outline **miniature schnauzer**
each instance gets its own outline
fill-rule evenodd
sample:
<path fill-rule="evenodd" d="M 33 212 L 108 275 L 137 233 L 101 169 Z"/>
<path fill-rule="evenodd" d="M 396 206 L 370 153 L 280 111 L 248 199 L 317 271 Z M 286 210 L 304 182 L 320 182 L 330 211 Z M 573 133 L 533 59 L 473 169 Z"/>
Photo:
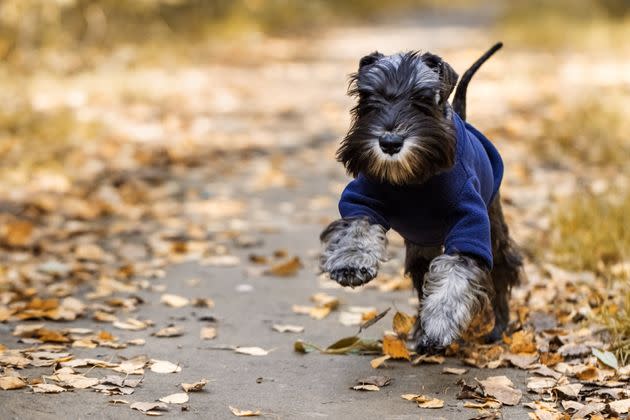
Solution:
<path fill-rule="evenodd" d="M 488 139 L 465 120 L 466 87 L 476 71 L 503 44 L 499 43 L 486 52 L 464 75 L 457 88 L 452 107 L 447 100 L 459 77 L 447 62 L 432 53 L 407 52 L 388 56 L 375 52 L 361 59 L 358 71 L 351 76 L 349 94 L 358 98 L 358 104 L 352 109 L 353 123 L 337 152 L 337 158 L 354 178 L 342 193 L 339 208 L 342 218 L 331 223 L 321 234 L 323 249 L 320 262 L 322 270 L 341 285 L 353 287 L 365 284 L 376 276 L 381 262 L 386 259 L 386 231 L 391 228 L 403 235 L 406 247 L 405 271 L 411 277 L 421 303 L 413 335 L 414 345 L 418 352 L 438 352 L 460 337 L 478 310 L 491 303 L 495 314 L 495 326 L 487 338 L 491 342 L 500 338 L 509 321 L 508 299 L 511 287 L 518 283 L 523 259 L 509 235 L 500 203 L 499 188 L 503 174 L 503 164 L 499 153 Z"/>

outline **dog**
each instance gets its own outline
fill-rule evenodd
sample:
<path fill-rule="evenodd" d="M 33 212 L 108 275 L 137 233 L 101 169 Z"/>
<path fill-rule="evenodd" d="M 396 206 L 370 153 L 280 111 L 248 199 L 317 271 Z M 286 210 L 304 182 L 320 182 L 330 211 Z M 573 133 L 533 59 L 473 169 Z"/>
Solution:
<path fill-rule="evenodd" d="M 360 59 L 358 71 L 352 75 L 348 93 L 357 99 L 350 128 L 337 151 L 337 158 L 354 178 L 343 191 L 339 204 L 341 218 L 328 225 L 320 236 L 323 247 L 320 259 L 321 270 L 343 286 L 356 287 L 367 283 L 377 275 L 380 263 L 386 260 L 387 229 L 394 229 L 406 240 L 405 272 L 411 278 L 420 301 L 419 311 L 412 335 L 415 350 L 422 353 L 434 353 L 442 351 L 461 336 L 477 312 L 491 304 L 496 318 L 493 329 L 486 339 L 491 342 L 500 339 L 509 322 L 509 296 L 511 288 L 518 283 L 522 266 L 522 256 L 511 238 L 502 211 L 499 189 L 503 174 L 503 162 L 496 148 L 482 133 L 466 122 L 466 92 L 468 84 L 479 67 L 503 45 L 498 42 L 468 69 L 457 86 L 452 105 L 448 101 L 459 77 L 449 64 L 433 53 L 406 52 L 387 56 L 376 51 Z"/>

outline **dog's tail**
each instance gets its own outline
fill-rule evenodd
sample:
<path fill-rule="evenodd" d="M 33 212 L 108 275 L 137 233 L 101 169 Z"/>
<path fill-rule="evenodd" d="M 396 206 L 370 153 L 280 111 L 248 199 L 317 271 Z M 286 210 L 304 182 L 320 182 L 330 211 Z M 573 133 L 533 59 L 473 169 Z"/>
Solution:
<path fill-rule="evenodd" d="M 466 95 L 468 84 L 476 72 L 481 66 L 486 61 L 497 51 L 503 46 L 503 42 L 499 42 L 494 45 L 485 53 L 464 73 L 457 86 L 452 104 L 455 112 L 464 120 L 466 120 Z"/>

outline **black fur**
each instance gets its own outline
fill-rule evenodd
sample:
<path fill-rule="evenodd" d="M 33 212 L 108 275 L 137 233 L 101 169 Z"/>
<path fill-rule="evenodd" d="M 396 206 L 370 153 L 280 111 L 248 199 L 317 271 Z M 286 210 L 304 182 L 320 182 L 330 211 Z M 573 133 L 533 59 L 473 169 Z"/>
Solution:
<path fill-rule="evenodd" d="M 354 177 L 361 173 L 382 182 L 393 184 L 418 184 L 454 165 L 456 142 L 455 129 L 451 118 L 454 111 L 465 119 L 466 87 L 477 69 L 503 44 L 497 43 L 466 71 L 456 90 L 453 107 L 447 101 L 456 84 L 459 75 L 449 65 L 435 54 L 411 52 L 389 56 L 376 52 L 361 58 L 357 72 L 351 76 L 349 94 L 357 98 L 357 104 L 352 110 L 352 126 L 337 151 L 337 158 Z M 511 239 L 502 211 L 499 194 L 489 207 L 494 265 L 491 273 L 475 259 L 461 254 L 455 259 L 435 262 L 444 257 L 442 247 L 422 247 L 406 240 L 405 271 L 411 278 L 425 309 L 431 309 L 427 299 L 432 296 L 430 288 L 435 289 L 439 276 L 467 285 L 471 294 L 458 295 L 455 308 L 476 307 L 468 296 L 479 296 L 479 303 L 492 302 L 496 320 L 494 329 L 488 337 L 489 341 L 499 340 L 509 321 L 508 301 L 511 288 L 518 283 L 522 267 L 522 257 Z M 332 223 L 320 236 L 326 248 L 320 262 L 323 270 L 344 286 L 358 286 L 370 281 L 376 274 L 379 262 L 385 258 L 386 239 L 383 231 L 372 231 L 371 225 L 354 219 L 341 219 Z M 445 345 L 440 334 L 423 331 L 423 321 L 419 315 L 413 335 L 417 351 L 437 351 Z M 449 314 L 457 311 L 452 309 L 447 314 L 428 310 L 424 327 L 450 323 Z M 391 136 L 404 138 L 402 150 L 393 153 L 385 147 L 385 139 Z M 459 278 L 451 277 L 452 268 L 457 268 Z M 467 325 L 457 325 L 463 329 Z"/>
<path fill-rule="evenodd" d="M 396 184 L 407 183 L 422 183 L 429 177 L 448 169 L 453 165 L 456 141 L 454 128 L 447 116 L 447 102 L 441 99 L 443 92 L 453 90 L 452 74 L 446 76 L 443 70 L 451 66 L 435 64 L 437 56 L 411 52 L 399 55 L 399 63 L 393 63 L 379 53 L 374 53 L 361 59 L 359 71 L 352 75 L 349 94 L 359 99 L 352 111 L 352 125 L 337 152 L 337 159 L 343 163 L 350 174 L 356 176 L 361 172 L 376 179 Z M 389 172 L 376 170 L 378 139 L 381 132 L 392 132 L 403 136 L 405 140 L 419 146 L 409 150 L 408 157 L 410 171 L 401 171 L 397 180 Z M 441 75 L 447 85 L 441 84 Z M 433 77 L 427 72 L 432 69 Z M 436 103 L 436 96 L 441 100 Z"/>

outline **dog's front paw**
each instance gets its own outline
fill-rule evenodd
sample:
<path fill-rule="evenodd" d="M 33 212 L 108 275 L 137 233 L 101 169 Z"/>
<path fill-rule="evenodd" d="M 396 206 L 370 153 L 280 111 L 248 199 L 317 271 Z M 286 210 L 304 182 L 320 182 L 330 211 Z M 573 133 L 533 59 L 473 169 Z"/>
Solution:
<path fill-rule="evenodd" d="M 330 277 L 343 286 L 360 286 L 370 281 L 377 275 L 380 261 L 385 260 L 385 249 L 387 241 L 384 228 L 379 225 L 370 224 L 366 219 L 340 219 L 330 224 L 322 234 L 321 239 L 325 246 L 320 259 L 320 264 L 322 271 L 329 273 Z"/>
<path fill-rule="evenodd" d="M 433 351 L 445 348 L 460 337 L 470 323 L 474 315 L 482 308 L 488 304 L 488 289 L 489 279 L 487 270 L 482 269 L 474 259 L 460 255 L 442 255 L 432 261 L 423 286 L 423 298 L 421 304 L 421 328 L 416 344 L 417 348 L 426 351 Z"/>
<path fill-rule="evenodd" d="M 337 281 L 340 285 L 353 287 L 363 285 L 376 277 L 378 268 L 377 266 L 348 266 L 332 269 L 329 274 L 331 279 Z"/>

